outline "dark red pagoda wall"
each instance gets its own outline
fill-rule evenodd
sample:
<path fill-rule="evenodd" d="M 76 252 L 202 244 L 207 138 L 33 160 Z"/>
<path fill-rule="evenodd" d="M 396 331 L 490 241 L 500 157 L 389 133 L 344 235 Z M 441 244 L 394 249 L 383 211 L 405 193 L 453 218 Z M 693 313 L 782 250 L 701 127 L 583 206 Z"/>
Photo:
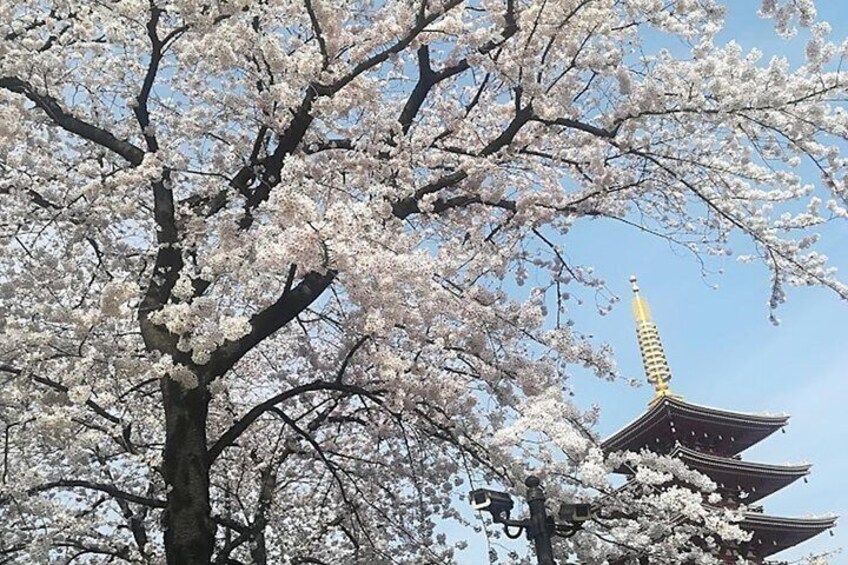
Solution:
<path fill-rule="evenodd" d="M 733 457 L 770 435 L 776 430 L 775 428 L 752 425 L 747 426 L 730 424 L 725 422 L 712 421 L 689 415 L 673 414 L 669 421 L 670 431 L 675 440 L 686 447 L 704 453 L 726 457 Z"/>
<path fill-rule="evenodd" d="M 749 473 L 743 470 L 733 470 L 717 469 L 711 466 L 694 463 L 683 458 L 684 462 L 691 468 L 704 474 L 716 483 L 718 490 L 722 497 L 723 501 L 732 501 L 735 507 L 741 503 L 751 505 L 787 486 L 802 477 L 800 473 L 795 476 L 766 475 L 762 474 Z M 743 493 L 747 494 L 743 499 Z"/>

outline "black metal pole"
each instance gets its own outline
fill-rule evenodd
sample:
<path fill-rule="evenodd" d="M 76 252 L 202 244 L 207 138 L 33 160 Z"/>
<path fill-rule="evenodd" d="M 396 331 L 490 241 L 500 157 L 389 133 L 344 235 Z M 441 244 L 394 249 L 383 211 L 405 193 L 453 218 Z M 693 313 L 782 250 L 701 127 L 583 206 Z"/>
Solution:
<path fill-rule="evenodd" d="M 538 565 L 555 565 L 551 541 L 551 529 L 546 512 L 544 492 L 541 487 L 539 477 L 530 476 L 524 481 L 527 488 L 527 499 L 530 511 L 530 526 L 527 530 L 528 537 L 534 542 L 537 556 Z"/>

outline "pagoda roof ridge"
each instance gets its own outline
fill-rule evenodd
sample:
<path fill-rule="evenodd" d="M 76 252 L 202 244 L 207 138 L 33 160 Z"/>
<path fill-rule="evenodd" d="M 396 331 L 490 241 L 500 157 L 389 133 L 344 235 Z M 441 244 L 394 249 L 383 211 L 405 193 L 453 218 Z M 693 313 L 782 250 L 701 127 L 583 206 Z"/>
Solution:
<path fill-rule="evenodd" d="M 710 454 L 689 448 L 679 444 L 677 444 L 670 454 L 672 456 L 682 454 L 690 458 L 699 460 L 709 463 L 737 468 L 744 468 L 750 470 L 755 470 L 778 473 L 779 474 L 797 474 L 804 475 L 808 474 L 813 464 L 808 462 L 796 463 L 780 463 L 776 464 L 746 460 Z"/>
<path fill-rule="evenodd" d="M 841 515 L 835 514 L 829 514 L 818 516 L 790 517 L 773 515 L 749 511 L 743 512 L 742 524 L 749 523 L 753 525 L 776 526 L 795 526 L 818 527 L 824 526 L 833 527 Z"/>
<path fill-rule="evenodd" d="M 790 415 L 786 413 L 756 412 L 745 412 L 714 407 L 712 406 L 690 402 L 680 397 L 665 396 L 654 405 L 659 406 L 665 405 L 672 407 L 710 413 L 715 415 L 748 420 L 772 423 L 781 423 L 785 424 L 790 419 Z"/>
<path fill-rule="evenodd" d="M 698 404 L 689 402 L 679 397 L 669 397 L 669 401 L 674 401 L 680 404 L 729 415 L 734 415 L 767 420 L 774 420 L 787 421 L 792 416 L 788 413 L 784 412 L 756 411 L 749 411 L 743 412 L 741 411 L 715 407 L 703 404 Z"/>
<path fill-rule="evenodd" d="M 790 416 L 786 414 L 781 415 L 748 413 L 716 408 L 689 402 L 677 397 L 665 396 L 650 405 L 649 409 L 611 435 L 600 444 L 605 451 L 620 450 L 630 437 L 637 435 L 642 428 L 651 422 L 655 422 L 664 414 L 669 415 L 674 412 L 680 415 L 739 425 L 750 425 L 759 428 L 770 428 L 775 430 L 787 425 Z"/>
<path fill-rule="evenodd" d="M 752 532 L 752 539 L 745 545 L 753 552 L 763 558 L 790 548 L 836 526 L 837 516 L 805 517 L 792 517 L 778 516 L 748 511 L 743 513 L 743 519 L 737 524 L 743 529 Z"/>

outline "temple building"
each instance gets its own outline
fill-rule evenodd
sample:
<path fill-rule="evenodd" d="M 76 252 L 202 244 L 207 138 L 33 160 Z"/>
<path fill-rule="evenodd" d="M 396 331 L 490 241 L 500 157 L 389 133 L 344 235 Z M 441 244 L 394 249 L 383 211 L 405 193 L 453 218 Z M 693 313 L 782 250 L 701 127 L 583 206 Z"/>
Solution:
<path fill-rule="evenodd" d="M 787 425 L 789 416 L 769 416 L 723 410 L 691 403 L 670 391 L 671 372 L 646 300 L 640 294 L 636 279 L 631 277 L 634 293 L 633 310 L 637 326 L 637 336 L 647 379 L 653 386 L 655 393 L 646 412 L 604 441 L 602 447 L 606 452 L 650 450 L 657 453 L 678 457 L 690 467 L 706 475 L 716 483 L 725 505 L 736 509 L 741 504 L 747 505 L 740 527 L 752 533 L 751 540 L 742 546 L 723 548 L 723 556 L 732 564 L 739 556 L 754 564 L 765 563 L 768 558 L 835 526 L 836 518 L 793 518 L 772 516 L 764 513 L 758 501 L 810 473 L 810 464 L 778 465 L 743 460 L 739 454 Z"/>

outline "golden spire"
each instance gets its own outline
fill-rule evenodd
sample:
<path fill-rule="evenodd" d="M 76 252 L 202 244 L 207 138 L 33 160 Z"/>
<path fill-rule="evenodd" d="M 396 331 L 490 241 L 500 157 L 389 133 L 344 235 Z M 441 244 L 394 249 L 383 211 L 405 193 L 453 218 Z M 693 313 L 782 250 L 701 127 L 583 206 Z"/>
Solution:
<path fill-rule="evenodd" d="M 648 303 L 639 293 L 636 276 L 631 276 L 630 280 L 634 294 L 632 305 L 637 327 L 637 336 L 647 380 L 654 386 L 655 394 L 652 404 L 663 397 L 668 396 L 677 397 L 669 391 L 668 383 L 671 379 L 671 372 L 662 345 L 657 328 L 652 319 Z"/>

